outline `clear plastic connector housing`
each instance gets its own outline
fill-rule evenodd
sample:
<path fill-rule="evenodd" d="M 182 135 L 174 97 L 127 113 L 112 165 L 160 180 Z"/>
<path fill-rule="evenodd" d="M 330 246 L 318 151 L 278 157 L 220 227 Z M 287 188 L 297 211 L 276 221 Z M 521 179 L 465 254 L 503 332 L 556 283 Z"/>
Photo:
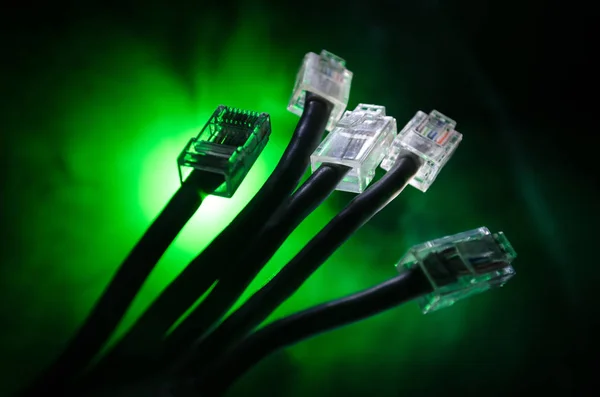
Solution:
<path fill-rule="evenodd" d="M 223 183 L 210 194 L 227 198 L 232 197 L 235 192 L 264 148 L 269 138 L 271 131 L 270 116 L 266 113 L 258 113 L 220 105 L 200 132 L 197 137 L 192 138 L 178 157 L 179 175 L 182 183 L 193 169 L 223 176 Z"/>
<path fill-rule="evenodd" d="M 323 49 L 319 55 L 311 52 L 306 54 L 301 67 L 297 75 L 296 81 L 290 101 L 287 110 L 299 116 L 303 114 L 306 92 L 308 91 L 320 96 L 332 103 L 333 107 L 326 129 L 330 132 L 342 116 L 347 106 L 349 98 L 351 83 L 353 75 L 345 66 L 345 61 L 341 58 Z"/>
<path fill-rule="evenodd" d="M 380 166 L 388 172 L 393 166 L 397 158 L 408 151 L 417 155 L 423 159 L 423 164 L 417 173 L 408 183 L 425 193 L 431 185 L 440 171 L 450 158 L 462 140 L 462 134 L 454 130 L 456 126 L 455 121 L 434 110 L 428 115 L 420 110 L 399 133 L 393 143 L 391 149 Z"/>
<path fill-rule="evenodd" d="M 423 313 L 427 313 L 450 306 L 456 302 L 469 296 L 483 292 L 495 287 L 500 287 L 516 274 L 511 264 L 517 254 L 503 233 L 492 234 L 485 226 L 476 229 L 430 241 L 413 247 L 407 252 L 397 265 L 399 271 L 413 268 L 417 266 L 424 272 L 433 287 L 433 292 L 417 299 Z"/>
<path fill-rule="evenodd" d="M 360 104 L 352 111 L 346 111 L 341 119 L 330 134 L 322 142 L 311 156 L 311 166 L 313 173 L 324 163 L 331 163 L 344 165 L 352 168 L 336 188 L 336 190 L 358 193 L 362 193 L 373 179 L 376 169 L 387 153 L 397 133 L 396 121 L 393 117 L 387 116 L 385 106 Z"/>

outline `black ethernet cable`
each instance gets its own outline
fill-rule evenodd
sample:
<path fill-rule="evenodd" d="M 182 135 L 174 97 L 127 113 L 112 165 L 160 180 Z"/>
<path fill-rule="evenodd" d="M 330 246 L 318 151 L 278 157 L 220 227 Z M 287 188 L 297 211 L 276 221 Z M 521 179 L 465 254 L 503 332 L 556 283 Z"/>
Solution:
<path fill-rule="evenodd" d="M 325 303 L 273 322 L 254 332 L 236 344 L 232 344 L 202 372 L 187 372 L 180 385 L 184 390 L 200 392 L 202 396 L 211 397 L 219 396 L 241 375 L 259 361 L 278 349 L 295 344 L 301 341 L 327 331 L 367 318 L 416 298 L 423 314 L 450 306 L 458 301 L 491 289 L 501 287 L 516 275 L 511 263 L 518 255 L 503 232 L 491 233 L 485 226 L 476 229 L 437 239 L 413 246 L 396 265 L 400 275 L 369 289 L 344 298 Z"/>
<path fill-rule="evenodd" d="M 40 396 L 56 388 L 61 389 L 67 386 L 91 361 L 111 335 L 149 274 L 180 231 L 201 205 L 203 193 L 208 194 L 222 183 L 222 178 L 217 178 L 212 174 L 199 171 L 192 172 L 151 225 L 119 268 L 92 311 L 69 344 L 54 363 L 29 388 L 24 391 L 23 396 Z"/>
<path fill-rule="evenodd" d="M 340 164 L 322 164 L 294 193 L 286 204 L 261 232 L 257 234 L 259 243 L 251 247 L 231 265 L 232 273 L 221 278 L 217 285 L 205 299 L 165 340 L 165 352 L 161 362 L 165 362 L 169 367 L 173 363 L 172 371 L 193 352 L 192 346 L 224 316 L 240 297 L 250 283 L 298 225 L 330 195 L 347 174 L 351 168 Z"/>
<path fill-rule="evenodd" d="M 78 332 L 52 366 L 28 388 L 23 392 L 24 396 L 36 396 L 42 393 L 63 392 L 87 367 L 112 334 L 145 281 L 171 243 L 200 206 L 204 196 L 212 194 L 231 198 L 268 140 L 271 131 L 269 116 L 264 113 L 251 112 L 221 105 L 215 111 L 197 137 L 191 139 L 179 158 L 181 186 L 124 261 Z M 190 166 L 192 170 L 184 179 L 180 166 Z M 219 156 L 214 156 L 212 150 L 220 150 Z"/>
<path fill-rule="evenodd" d="M 225 353 L 198 378 L 186 377 L 180 386 L 175 386 L 176 392 L 180 387 L 182 393 L 173 395 L 186 395 L 191 391 L 190 395 L 196 395 L 204 397 L 219 397 L 241 376 L 253 366 L 273 352 L 325 332 L 365 319 L 429 293 L 433 290 L 431 283 L 420 268 L 413 268 L 402 273 L 392 279 L 364 291 L 336 300 L 319 305 L 273 322 L 251 334 Z"/>
<path fill-rule="evenodd" d="M 518 255 L 503 232 L 491 233 L 485 226 L 412 246 L 396 265 L 400 276 L 357 294 L 323 304 L 274 322 L 253 333 L 236 345 L 232 345 L 209 367 L 205 368 L 205 373 L 191 371 L 184 377 L 166 376 L 156 377 L 140 382 L 133 382 L 117 390 L 95 392 L 84 397 L 105 397 L 110 396 L 171 397 L 198 396 L 198 388 L 206 396 L 219 395 L 249 368 L 277 349 L 292 345 L 320 333 L 366 318 L 411 299 L 415 298 L 424 314 L 450 306 L 458 301 L 491 289 L 501 287 L 516 275 L 511 263 Z"/>
<path fill-rule="evenodd" d="M 340 176 L 338 180 L 332 180 L 325 193 L 329 194 L 334 189 L 359 193 L 364 191 L 371 180 L 376 168 L 385 156 L 387 145 L 391 144 L 396 135 L 396 124 L 395 119 L 385 114 L 385 107 L 377 105 L 359 104 L 354 110 L 346 112 L 311 157 L 312 164 L 317 173 L 323 172 L 323 168 L 344 167 L 346 177 Z M 291 208 L 295 205 L 301 208 L 313 208 L 301 203 L 303 192 L 318 189 L 317 185 L 310 180 L 292 196 L 292 204 L 280 216 L 284 218 L 281 223 L 290 225 L 284 229 L 272 227 L 259 235 L 258 243 L 238 258 L 238 263 L 231 268 L 240 269 L 222 277 L 216 287 L 200 306 L 168 337 L 167 342 L 172 345 L 168 353 L 180 351 L 181 356 L 171 370 L 177 372 L 177 368 L 185 365 L 186 358 L 193 356 L 194 350 L 188 347 L 200 341 L 206 332 L 220 320 L 243 293 L 254 278 L 275 253 L 291 232 L 300 223 L 301 217 L 295 221 L 298 211 Z"/>
<path fill-rule="evenodd" d="M 421 165 L 421 161 L 416 155 L 407 154 L 398 158 L 393 168 L 384 175 L 381 179 L 355 198 L 336 216 L 269 282 L 252 296 L 239 308 L 227 318 L 214 330 L 198 343 L 195 349 L 195 360 L 187 361 L 182 371 L 187 374 L 189 370 L 198 373 L 225 349 L 247 335 L 271 314 L 275 309 L 295 292 L 326 260 L 340 246 L 353 234 L 400 193 Z M 232 275 L 231 285 L 236 282 L 235 274 Z"/>
<path fill-rule="evenodd" d="M 303 112 L 289 144 L 275 169 L 260 190 L 228 226 L 211 243 L 201 254 L 197 256 L 167 288 L 159 296 L 115 347 L 99 364 L 96 369 L 80 386 L 84 389 L 98 383 L 114 382 L 119 384 L 129 377 L 141 376 L 157 365 L 156 360 L 161 358 L 160 352 L 152 351 L 160 343 L 168 330 L 215 282 L 221 275 L 231 271 L 227 263 L 234 262 L 234 257 L 223 262 L 224 253 L 230 256 L 240 254 L 257 242 L 250 231 L 260 230 L 268 220 L 267 214 L 274 214 L 294 190 L 309 164 L 309 158 L 321 141 L 332 110 L 332 104 L 318 95 L 307 92 Z M 129 369 L 127 374 L 114 370 L 119 367 Z M 233 245 L 236 249 L 230 250 Z"/>
<path fill-rule="evenodd" d="M 246 253 L 252 256 L 269 258 L 285 240 L 290 233 L 324 200 L 328 197 L 351 168 L 336 164 L 324 164 L 316 171 L 298 188 L 281 209 L 279 216 L 272 219 L 259 237 L 263 243 L 258 247 L 254 247 Z M 179 363 L 177 359 L 180 354 L 187 358 L 186 350 L 197 338 L 197 332 L 196 328 L 188 330 L 184 335 L 191 337 L 191 341 L 184 338 L 168 339 L 170 348 L 164 353 L 168 354 L 160 359 L 161 366 L 152 369 L 151 376 L 162 374 L 162 370 L 168 369 L 175 363 Z M 208 297 L 217 296 L 217 299 L 211 302 L 218 307 L 222 308 L 225 301 L 225 311 L 234 303 L 238 296 L 232 296 L 231 291 L 220 290 L 215 294 Z M 206 322 L 205 317 L 196 318 L 196 322 Z M 250 257 L 247 264 L 256 263 Z M 220 296 L 218 292 L 225 292 L 225 296 Z M 262 266 L 257 270 L 255 265 L 256 273 Z"/>
<path fill-rule="evenodd" d="M 221 374 L 212 370 L 211 364 L 217 362 L 218 367 L 219 359 L 229 346 L 235 346 L 238 341 L 256 328 L 282 303 L 297 290 L 310 275 L 353 233 L 400 192 L 422 166 L 429 169 L 431 165 L 422 163 L 421 158 L 431 158 L 428 152 L 430 145 L 426 140 L 421 146 L 415 147 L 408 145 L 412 152 L 407 155 L 402 142 L 412 138 L 403 132 L 397 136 L 392 144 L 394 150 L 386 158 L 382 167 L 389 171 L 381 180 L 355 199 L 335 218 L 277 275 L 264 287 L 256 293 L 218 327 L 197 345 L 195 359 L 189 360 L 187 367 L 182 368 L 181 374 L 190 376 L 201 374 L 206 368 L 209 375 L 202 377 L 210 382 L 211 377 L 217 380 Z M 462 135 L 454 130 L 455 123 L 434 110 L 429 116 L 418 113 L 414 118 L 423 117 L 427 122 L 436 121 L 435 128 L 446 130 L 438 144 L 444 147 L 443 153 L 438 153 L 436 158 L 438 170 L 446 163 L 460 142 Z M 425 185 L 420 186 L 421 190 L 427 189 L 434 179 L 430 178 Z M 398 191 L 385 191 L 395 187 L 391 180 L 396 180 Z M 244 354 L 244 351 L 236 351 L 237 354 Z M 379 190 L 380 197 L 375 194 Z M 238 357 L 242 362 L 244 357 Z M 431 290 L 431 285 L 426 292 Z M 423 274 L 421 279 L 426 278 Z"/>
<path fill-rule="evenodd" d="M 269 355 L 278 350 L 334 329 L 365 319 L 431 292 L 431 284 L 419 267 L 405 271 L 392 279 L 358 293 L 313 307 L 273 322 L 253 333 L 236 345 L 231 347 L 201 376 L 189 374 L 182 378 L 157 376 L 149 380 L 130 382 L 117 388 L 108 388 L 104 385 L 95 390 L 89 390 L 84 394 L 63 396 L 67 397 L 146 397 L 219 397 L 244 373 Z"/>

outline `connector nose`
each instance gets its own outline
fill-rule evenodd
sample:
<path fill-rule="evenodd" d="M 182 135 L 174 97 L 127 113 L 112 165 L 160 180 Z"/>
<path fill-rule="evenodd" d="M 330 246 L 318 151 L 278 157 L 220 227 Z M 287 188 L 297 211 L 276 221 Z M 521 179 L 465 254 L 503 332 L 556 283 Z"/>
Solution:
<path fill-rule="evenodd" d="M 386 110 L 385 106 L 372 105 L 366 104 L 360 104 L 356 107 L 355 111 L 360 111 L 377 116 L 386 116 Z"/>
<path fill-rule="evenodd" d="M 456 129 L 456 122 L 435 110 L 434 110 L 414 129 L 423 136 L 428 138 L 441 145 L 447 140 L 452 130 Z"/>

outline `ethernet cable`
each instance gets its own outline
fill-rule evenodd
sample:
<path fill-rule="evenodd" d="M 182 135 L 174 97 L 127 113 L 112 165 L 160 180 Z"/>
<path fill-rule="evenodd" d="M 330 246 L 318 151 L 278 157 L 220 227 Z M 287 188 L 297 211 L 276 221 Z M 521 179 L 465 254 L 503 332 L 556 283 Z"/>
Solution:
<path fill-rule="evenodd" d="M 206 249 L 188 265 L 186 269 L 167 287 L 103 362 L 104 371 L 98 370 L 95 376 L 108 381 L 101 373 L 112 376 L 117 374 L 111 368 L 128 356 L 134 356 L 160 343 L 168 330 L 189 307 L 218 280 L 221 275 L 230 271 L 228 262 L 222 262 L 223 252 L 233 255 L 254 245 L 255 240 L 248 231 L 260 231 L 268 221 L 269 215 L 276 212 L 294 190 L 309 164 L 309 157 L 320 142 L 326 126 L 335 124 L 339 113 L 344 111 L 348 100 L 352 75 L 341 58 L 323 50 L 320 55 L 310 53 L 306 55 L 298 76 L 290 107 L 301 116 L 291 140 L 275 170 L 257 194 L 224 231 L 220 233 Z M 135 362 L 136 371 L 143 373 L 156 364 L 151 356 Z M 231 246 L 236 246 L 236 252 L 232 252 Z"/>
<path fill-rule="evenodd" d="M 286 204 L 285 209 L 279 220 L 272 223 L 262 235 L 264 242 L 268 244 L 270 238 L 280 238 L 278 233 L 289 234 L 288 229 L 306 217 L 309 209 L 315 207 L 327 197 L 340 182 L 349 169 L 342 165 L 321 166 L 303 185 L 302 184 Z M 161 358 L 161 367 L 152 369 L 153 371 L 145 376 L 146 380 L 128 388 L 123 393 L 124 397 L 129 393 L 137 392 L 140 387 L 145 388 L 144 383 L 157 378 L 159 374 L 164 377 L 162 369 L 169 366 L 181 353 L 189 348 L 195 337 L 190 341 L 184 339 L 176 333 L 166 340 L 171 342 L 167 347 Z M 224 305 L 229 307 L 227 296 L 223 297 L 218 294 L 220 290 L 216 290 L 217 294 L 211 294 L 208 298 L 217 297 L 213 305 Z M 203 316 L 195 320 L 201 324 L 195 324 L 196 328 L 202 328 L 207 321 L 205 317 L 207 313 L 202 312 Z M 111 389 L 110 394 L 114 395 L 115 391 Z M 109 393 L 100 393 L 101 396 Z"/>
<path fill-rule="evenodd" d="M 294 194 L 287 205 L 275 220 L 271 221 L 259 236 L 260 243 L 250 248 L 231 267 L 236 270 L 222 277 L 210 295 L 206 297 L 205 301 L 180 324 L 167 339 L 172 355 L 177 356 L 182 353 L 185 358 L 194 352 L 188 347 L 199 339 L 215 324 L 223 317 L 290 234 L 334 189 L 358 193 L 362 192 L 373 179 L 377 166 L 381 163 L 397 133 L 396 119 L 385 114 L 385 107 L 374 105 L 360 104 L 352 111 L 346 111 L 334 129 L 319 146 L 311 157 L 313 175 Z"/>
<path fill-rule="evenodd" d="M 313 272 L 317 270 L 326 259 L 357 230 L 401 192 L 410 178 L 418 171 L 420 163 L 416 156 L 409 154 L 398 159 L 396 168 L 387 174 L 363 193 L 357 196 L 337 215 L 273 278 L 219 325 L 215 330 L 199 343 L 197 350 L 197 360 L 186 366 L 195 371 L 201 369 L 212 359 L 220 354 L 222 349 L 239 341 L 263 321 L 284 301 L 296 291 Z"/>
<path fill-rule="evenodd" d="M 273 352 L 317 335 L 367 318 L 416 298 L 424 314 L 452 305 L 462 299 L 503 285 L 516 274 L 511 263 L 516 257 L 516 253 L 503 233 L 492 234 L 486 227 L 481 228 L 434 240 L 412 247 L 396 266 L 400 274 L 392 279 L 366 290 L 334 301 L 319 305 L 273 322 L 250 335 L 223 355 L 200 377 L 186 379 L 178 388 L 200 392 L 201 396 L 214 397 L 222 395 L 232 383 L 254 365 Z"/>
<path fill-rule="evenodd" d="M 299 224 L 332 193 L 348 172 L 349 168 L 341 165 L 331 164 L 320 168 L 294 193 L 285 207 L 280 209 L 278 216 L 271 220 L 260 234 L 260 243 L 247 250 L 246 255 L 241 257 L 228 265 L 235 271 L 229 274 L 222 276 L 214 288 L 196 309 L 192 312 L 165 338 L 163 355 L 160 361 L 169 366 L 177 362 L 180 355 L 187 355 L 192 351 L 191 346 L 218 322 L 236 302 L 250 283 L 278 248 Z M 257 263 L 255 256 L 260 258 Z"/>
<path fill-rule="evenodd" d="M 425 274 L 432 288 L 431 292 L 418 298 L 417 301 L 424 314 L 448 307 L 467 297 L 484 292 L 490 289 L 502 286 L 516 274 L 511 264 L 517 255 L 515 250 L 502 232 L 492 234 L 485 226 L 476 229 L 441 238 L 412 247 L 401 259 L 396 266 L 400 271 L 418 268 Z"/>
<path fill-rule="evenodd" d="M 120 382 L 125 378 L 135 377 L 146 372 L 155 364 L 153 355 L 162 341 L 164 335 L 171 326 L 188 308 L 199 297 L 214 283 L 223 270 L 218 267 L 227 265 L 219 263 L 224 252 L 231 252 L 229 246 L 233 243 L 243 245 L 242 231 L 258 227 L 259 217 L 268 212 L 264 204 L 269 204 L 269 211 L 278 206 L 282 189 L 294 188 L 290 183 L 290 178 L 281 178 L 282 171 L 292 172 L 300 177 L 305 168 L 295 160 L 289 168 L 280 171 L 276 170 L 261 190 L 223 232 L 196 258 L 182 272 L 159 296 L 156 300 L 118 343 L 99 363 L 90 378 L 85 380 L 83 387 L 98 383 Z M 329 105 L 317 97 L 308 100 L 305 118 L 299 123 L 296 131 L 300 136 L 300 141 L 319 140 L 329 113 Z M 292 145 L 293 151 L 283 158 L 301 154 L 309 142 Z M 127 374 L 113 369 L 120 365 L 131 368 Z"/>
<path fill-rule="evenodd" d="M 231 197 L 266 144 L 271 130 L 269 114 L 245 111 L 225 106 L 219 106 L 198 136 L 190 141 L 184 152 L 186 161 L 194 164 L 194 171 L 181 176 L 181 186 L 127 257 L 79 331 L 49 370 L 43 374 L 25 394 L 35 396 L 43 392 L 48 393 L 54 388 L 63 388 L 87 366 L 113 332 L 147 277 L 176 236 L 200 206 L 204 195 L 208 194 Z"/>
<path fill-rule="evenodd" d="M 443 167 L 451 157 L 462 140 L 462 134 L 456 131 L 456 122 L 434 109 L 429 115 L 419 111 L 400 132 L 394 141 L 389 153 L 381 164 L 381 168 L 388 171 L 393 167 L 398 156 L 407 152 L 413 153 L 422 159 L 423 164 L 416 175 L 408 183 L 423 192 L 427 191 Z"/>
<path fill-rule="evenodd" d="M 198 357 L 207 361 L 194 363 L 192 367 L 196 369 L 201 367 L 215 356 L 219 355 L 222 349 L 244 337 L 263 321 L 284 301 L 295 292 L 326 259 L 357 230 L 382 209 L 402 191 L 407 183 L 414 180 L 415 176 L 421 174 L 421 169 L 429 158 L 417 149 L 424 147 L 407 146 L 412 150 L 405 150 L 406 131 L 413 127 L 413 120 L 393 139 L 392 148 L 382 161 L 394 164 L 380 180 L 354 199 L 320 232 L 269 282 L 232 314 L 197 346 Z M 452 121 L 439 127 L 452 136 L 439 144 L 443 152 L 451 154 L 440 160 L 440 169 L 446 163 L 460 142 L 462 135 L 454 130 L 456 124 Z M 326 140 L 313 157 L 313 162 L 327 161 L 324 153 L 336 153 L 336 146 L 330 143 L 339 141 L 339 137 L 333 136 L 328 143 Z M 442 115 L 435 111 L 431 113 L 439 119 Z M 362 175 L 370 175 L 371 171 L 368 167 Z M 371 167 L 377 167 L 377 163 L 371 163 Z M 361 169 L 359 163 L 355 169 Z"/>

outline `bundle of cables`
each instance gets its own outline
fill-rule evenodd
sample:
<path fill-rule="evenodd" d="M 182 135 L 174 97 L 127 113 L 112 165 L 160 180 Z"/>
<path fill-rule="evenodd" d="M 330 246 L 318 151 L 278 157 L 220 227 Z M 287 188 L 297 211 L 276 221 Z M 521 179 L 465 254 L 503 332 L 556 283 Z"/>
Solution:
<path fill-rule="evenodd" d="M 370 316 L 416 298 L 425 313 L 452 304 L 459 299 L 505 283 L 514 273 L 511 263 L 516 254 L 502 233 L 492 234 L 485 227 L 435 240 L 414 247 L 398 262 L 399 275 L 365 291 L 283 318 L 261 328 L 261 324 L 315 272 L 348 238 L 402 192 L 407 183 L 426 192 L 463 138 L 455 129 L 456 123 L 436 110 L 428 114 L 419 111 L 399 133 L 395 119 L 387 115 L 384 106 L 360 104 L 352 111 L 345 111 L 348 102 L 352 75 L 341 58 L 326 51 L 306 54 L 287 109 L 301 116 L 290 142 L 276 168 L 260 190 L 228 226 L 185 269 L 150 306 L 112 350 L 91 365 L 113 332 L 147 277 L 182 228 L 200 206 L 205 195 L 232 196 L 267 143 L 271 131 L 269 115 L 220 105 L 196 138 L 191 139 L 178 158 L 181 187 L 129 255 L 79 331 L 55 363 L 21 394 L 25 397 L 59 394 L 66 396 L 220 396 L 244 372 L 272 352 L 312 336 Z M 335 190 L 359 193 L 281 271 L 231 315 L 225 316 L 294 229 Z M 388 172 L 369 187 L 379 165 Z M 305 182 L 298 186 L 309 164 L 314 172 Z M 325 130 L 331 131 L 322 142 Z M 228 260 L 220 260 L 226 251 Z"/>

